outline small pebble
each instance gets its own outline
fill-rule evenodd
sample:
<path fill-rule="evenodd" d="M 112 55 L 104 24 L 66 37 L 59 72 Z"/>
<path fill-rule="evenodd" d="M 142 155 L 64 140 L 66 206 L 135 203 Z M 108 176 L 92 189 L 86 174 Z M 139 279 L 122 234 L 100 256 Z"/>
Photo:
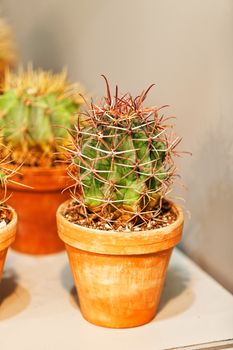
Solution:
<path fill-rule="evenodd" d="M 105 226 L 105 229 L 111 229 L 111 226 L 109 224 L 105 224 L 104 228 Z"/>
<path fill-rule="evenodd" d="M 0 229 L 6 227 L 7 224 L 6 224 L 5 220 L 2 220 L 0 223 Z"/>

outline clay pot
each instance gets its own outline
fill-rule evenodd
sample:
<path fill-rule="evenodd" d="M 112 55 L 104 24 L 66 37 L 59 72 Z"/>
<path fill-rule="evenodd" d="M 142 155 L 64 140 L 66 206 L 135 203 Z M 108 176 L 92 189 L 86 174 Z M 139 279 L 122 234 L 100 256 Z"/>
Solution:
<path fill-rule="evenodd" d="M 9 183 L 8 191 L 13 193 L 7 202 L 17 210 L 19 221 L 17 231 L 16 239 L 12 247 L 15 250 L 23 253 L 34 254 L 48 254 L 58 252 L 64 250 L 64 245 L 57 235 L 56 218 L 56 211 L 58 207 L 68 196 L 66 193 L 62 194 L 62 190 L 67 186 L 67 179 L 65 167 L 61 166 L 52 168 L 32 167 L 23 166 L 19 169 L 19 173 L 12 179 L 33 188 L 26 188 L 16 184 Z"/>
<path fill-rule="evenodd" d="M 11 208 L 9 206 L 8 208 L 12 213 L 12 219 L 5 227 L 0 229 L 0 279 L 2 274 L 2 273 L 7 251 L 9 247 L 15 239 L 16 232 L 17 218 L 16 212 Z"/>
<path fill-rule="evenodd" d="M 114 328 L 122 328 L 139 326 L 148 322 L 154 318 L 158 306 L 168 264 L 173 248 L 181 239 L 183 223 L 183 215 L 181 210 L 173 204 L 173 209 L 177 214 L 177 220 L 172 224 L 164 228 L 141 232 L 124 232 L 104 231 L 87 228 L 69 222 L 62 214 L 67 206 L 67 202 L 60 206 L 57 212 L 57 223 L 59 236 L 65 243 L 79 298 L 81 311 L 85 319 L 97 325 Z"/>

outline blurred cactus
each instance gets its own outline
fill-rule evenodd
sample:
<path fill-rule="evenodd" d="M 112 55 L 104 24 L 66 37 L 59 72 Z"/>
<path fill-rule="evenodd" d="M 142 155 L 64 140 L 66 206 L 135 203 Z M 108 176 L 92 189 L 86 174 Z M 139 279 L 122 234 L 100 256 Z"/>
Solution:
<path fill-rule="evenodd" d="M 18 168 L 11 168 L 9 167 L 9 163 L 11 162 L 9 153 L 7 149 L 2 145 L 1 144 L 0 151 L 0 209 L 7 199 L 7 186 L 8 182 L 16 183 L 12 178 L 16 172 L 17 172 Z"/>
<path fill-rule="evenodd" d="M 127 224 L 131 227 L 147 222 L 158 215 L 163 198 L 169 189 L 175 175 L 176 169 L 172 157 L 175 152 L 176 145 L 180 142 L 180 138 L 174 137 L 171 131 L 172 126 L 167 124 L 168 118 L 158 115 L 161 108 L 153 107 L 149 108 L 143 107 L 143 103 L 152 85 L 134 100 L 130 94 L 118 96 L 118 87 L 114 98 L 111 95 L 107 79 L 107 95 L 98 106 L 92 103 L 89 109 L 79 116 L 75 136 L 73 140 L 73 148 L 70 152 L 68 159 L 70 176 L 77 182 L 73 192 L 73 196 L 78 206 L 78 211 L 81 217 L 91 220 L 104 220 L 111 229 L 116 229 Z"/>
<path fill-rule="evenodd" d="M 70 85 L 66 80 L 66 73 L 54 74 L 40 70 L 33 70 L 30 66 L 26 71 L 22 71 L 17 74 L 7 72 L 3 89 L 3 93 L 0 97 L 0 130 L 2 142 L 11 152 L 12 159 L 15 163 L 33 166 L 47 166 L 54 165 L 54 161 L 61 158 L 60 152 L 61 146 L 65 146 L 69 142 L 70 136 L 66 128 L 72 128 L 76 118 L 76 113 L 83 101 L 79 95 L 81 88 L 78 84 Z"/>
<path fill-rule="evenodd" d="M 16 58 L 14 44 L 12 38 L 12 32 L 6 21 L 4 19 L 0 18 L 0 90 L 2 84 L 4 80 L 6 70 L 15 63 Z"/>

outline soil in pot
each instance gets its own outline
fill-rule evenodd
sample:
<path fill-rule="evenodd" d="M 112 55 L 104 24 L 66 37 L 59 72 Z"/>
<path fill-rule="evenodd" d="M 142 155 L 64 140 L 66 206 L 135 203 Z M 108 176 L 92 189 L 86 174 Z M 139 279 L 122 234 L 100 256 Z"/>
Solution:
<path fill-rule="evenodd" d="M 13 193 L 7 202 L 17 210 L 19 221 L 17 231 L 16 239 L 11 248 L 22 253 L 33 254 L 37 255 L 54 253 L 64 250 L 64 243 L 58 237 L 55 217 L 58 206 L 68 197 L 68 193 L 62 193 L 62 190 L 68 186 L 65 167 L 61 166 L 51 167 L 32 167 L 22 166 L 13 179 L 20 183 L 31 187 L 25 187 L 15 184 L 9 183 L 8 190 Z"/>
<path fill-rule="evenodd" d="M 1 279 L 4 264 L 8 248 L 12 243 L 14 241 L 16 232 L 17 216 L 14 210 L 7 206 L 5 207 L 0 208 L 0 277 Z"/>
<path fill-rule="evenodd" d="M 58 234 L 65 243 L 80 302 L 80 307 L 84 318 L 97 325 L 114 328 L 122 328 L 139 326 L 148 322 L 155 317 L 166 273 L 167 267 L 173 248 L 181 239 L 183 223 L 183 215 L 181 210 L 172 203 L 170 217 L 173 218 L 171 223 L 165 223 L 159 227 L 148 230 L 133 231 L 129 232 L 125 230 L 120 231 L 104 230 L 81 226 L 69 221 L 66 217 L 69 201 L 59 207 L 57 214 Z"/>

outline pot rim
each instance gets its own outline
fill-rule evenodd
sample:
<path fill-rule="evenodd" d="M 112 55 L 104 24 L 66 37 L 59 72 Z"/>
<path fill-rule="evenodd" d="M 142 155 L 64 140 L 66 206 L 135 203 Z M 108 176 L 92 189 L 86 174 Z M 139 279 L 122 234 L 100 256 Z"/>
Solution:
<path fill-rule="evenodd" d="M 27 166 L 21 165 L 23 166 L 18 167 L 17 173 L 15 173 L 13 179 L 17 182 L 13 183 L 9 182 L 8 187 L 10 190 L 22 192 L 55 192 L 59 190 L 65 190 L 70 184 L 70 180 L 67 173 L 67 166 L 63 164 L 55 167 L 33 167 Z M 10 164 L 8 169 L 17 169 L 17 167 Z M 21 182 L 28 187 L 21 186 L 20 184 Z M 19 184 L 16 183 L 19 182 Z"/>
<path fill-rule="evenodd" d="M 54 173 L 62 171 L 66 171 L 67 167 L 68 166 L 64 164 L 53 166 L 33 166 L 23 165 L 14 164 L 16 165 L 9 164 L 6 166 L 10 169 L 17 169 L 18 167 L 18 172 L 20 176 L 20 171 L 22 168 L 22 172 L 26 174 L 37 173 Z"/>
<path fill-rule="evenodd" d="M 114 254 L 120 255 L 125 254 L 137 254 L 152 253 L 152 252 L 165 250 L 175 246 L 181 239 L 183 224 L 184 220 L 183 213 L 180 207 L 175 205 L 173 202 L 169 201 L 172 205 L 173 210 L 177 213 L 177 218 L 175 222 L 165 227 L 143 231 L 120 232 L 111 230 L 107 231 L 89 228 L 71 222 L 66 219 L 62 213 L 71 200 L 68 200 L 60 205 L 57 211 L 57 221 L 59 237 L 67 244 L 75 248 L 92 252 Z"/>
<path fill-rule="evenodd" d="M 10 246 L 11 244 L 15 239 L 16 231 L 17 219 L 17 214 L 16 212 L 11 206 L 7 205 L 7 209 L 9 209 L 13 215 L 12 220 L 4 227 L 0 229 L 0 250 L 2 250 Z"/>

